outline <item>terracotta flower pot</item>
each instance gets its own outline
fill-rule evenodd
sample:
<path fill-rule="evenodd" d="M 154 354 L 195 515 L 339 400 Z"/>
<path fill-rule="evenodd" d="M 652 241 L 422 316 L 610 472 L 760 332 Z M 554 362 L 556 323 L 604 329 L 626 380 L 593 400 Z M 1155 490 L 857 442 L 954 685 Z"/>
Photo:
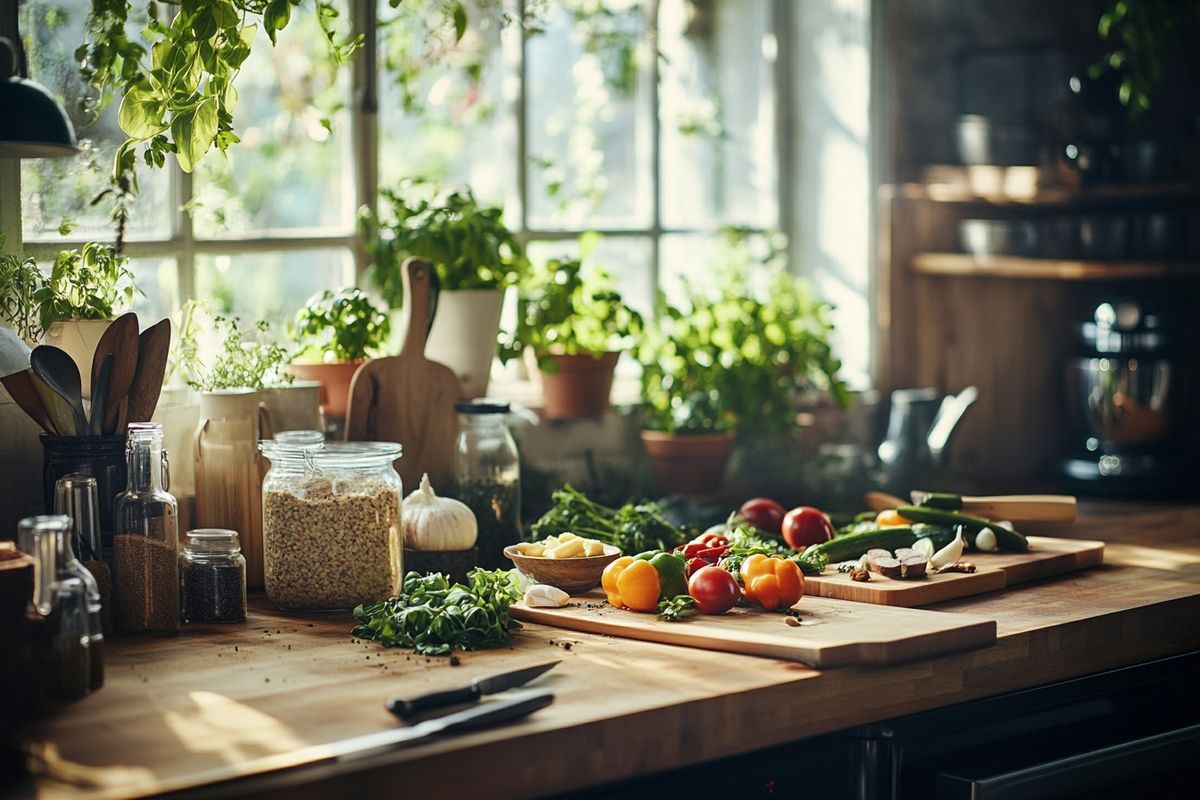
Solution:
<path fill-rule="evenodd" d="M 317 381 L 321 382 L 320 399 L 321 407 L 327 417 L 345 418 L 348 407 L 350 386 L 354 376 L 363 361 L 341 363 L 319 364 L 292 363 L 288 367 L 288 372 L 300 379 Z"/>
<path fill-rule="evenodd" d="M 607 352 L 599 354 L 555 355 L 550 356 L 557 366 L 557 372 L 549 373 L 539 370 L 544 403 L 543 414 L 550 419 L 562 419 L 600 416 L 608 409 L 615 368 L 620 352 Z"/>
<path fill-rule="evenodd" d="M 665 493 L 704 494 L 713 492 L 720 488 L 736 436 L 734 431 L 705 434 L 669 434 L 655 431 L 643 430 L 640 434 L 659 490 Z"/>

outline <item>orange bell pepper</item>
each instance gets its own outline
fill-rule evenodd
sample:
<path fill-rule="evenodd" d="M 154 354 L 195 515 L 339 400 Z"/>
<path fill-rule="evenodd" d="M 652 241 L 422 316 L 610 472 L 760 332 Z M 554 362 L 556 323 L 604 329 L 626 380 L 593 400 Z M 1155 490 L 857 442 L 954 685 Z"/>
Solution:
<path fill-rule="evenodd" d="M 658 572 L 648 561 L 636 559 L 630 556 L 624 556 L 609 564 L 603 572 L 601 583 L 610 604 L 617 608 L 628 608 L 632 610 L 646 612 L 657 611 L 661 592 L 661 585 Z"/>
<path fill-rule="evenodd" d="M 895 509 L 881 511 L 877 516 L 875 522 L 880 527 L 887 527 L 908 526 L 913 524 L 898 513 Z"/>
<path fill-rule="evenodd" d="M 786 609 L 798 602 L 804 593 L 804 577 L 797 564 L 790 560 L 775 556 L 768 557 L 762 554 L 755 554 L 747 558 L 742 564 L 740 570 L 746 600 L 757 603 L 767 610 Z"/>

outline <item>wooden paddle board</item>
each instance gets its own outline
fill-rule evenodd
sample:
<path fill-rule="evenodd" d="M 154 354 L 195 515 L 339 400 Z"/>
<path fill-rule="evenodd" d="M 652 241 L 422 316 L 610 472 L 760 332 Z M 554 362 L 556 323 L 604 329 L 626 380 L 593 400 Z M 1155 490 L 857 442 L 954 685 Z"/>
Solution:
<path fill-rule="evenodd" d="M 679 622 L 664 622 L 654 615 L 610 607 L 599 589 L 573 598 L 564 608 L 530 608 L 522 602 L 512 605 L 512 615 L 520 620 L 584 632 L 683 646 L 798 661 L 820 668 L 862 664 L 888 665 L 930 657 L 950 652 L 986 647 L 995 643 L 996 621 L 964 615 L 905 608 L 886 607 L 806 596 L 794 607 L 791 625 L 788 614 L 738 607 L 724 615 L 708 616 L 696 613 Z"/>
<path fill-rule="evenodd" d="M 892 579 L 872 572 L 870 582 L 854 582 L 848 574 L 827 570 L 823 575 L 806 577 L 806 591 L 817 596 L 881 605 L 914 608 L 954 599 L 1005 589 L 1021 583 L 1062 574 L 1098 565 L 1103 561 L 1104 543 L 1096 541 L 1031 536 L 1029 553 L 967 553 L 963 559 L 977 565 L 976 573 L 946 573 L 930 575 L 919 579 Z"/>

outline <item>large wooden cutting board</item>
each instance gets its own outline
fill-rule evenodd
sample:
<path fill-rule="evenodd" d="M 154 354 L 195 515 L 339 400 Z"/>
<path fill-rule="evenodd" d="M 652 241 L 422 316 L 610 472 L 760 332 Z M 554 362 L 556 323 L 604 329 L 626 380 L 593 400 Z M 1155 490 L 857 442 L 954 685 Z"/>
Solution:
<path fill-rule="evenodd" d="M 944 573 L 913 580 L 890 579 L 873 573 L 869 582 L 853 582 L 848 574 L 829 571 L 822 575 L 806 578 L 806 590 L 813 595 L 880 605 L 916 608 L 944 601 L 1005 589 L 1024 582 L 1062 574 L 1098 565 L 1103 561 L 1104 544 L 1098 541 L 1066 539 L 1031 536 L 1029 553 L 968 553 L 963 559 L 977 565 L 976 573 Z"/>
<path fill-rule="evenodd" d="M 795 607 L 797 626 L 787 625 L 788 614 L 739 607 L 722 616 L 692 615 L 682 622 L 664 622 L 656 616 L 609 607 L 601 591 L 596 590 L 574 598 L 563 608 L 531 608 L 522 603 L 514 604 L 511 614 L 518 619 L 578 631 L 668 644 L 798 661 L 820 668 L 862 664 L 890 665 L 946 653 L 991 646 L 996 638 L 996 621 L 978 617 L 905 608 L 884 607 L 806 596 Z"/>

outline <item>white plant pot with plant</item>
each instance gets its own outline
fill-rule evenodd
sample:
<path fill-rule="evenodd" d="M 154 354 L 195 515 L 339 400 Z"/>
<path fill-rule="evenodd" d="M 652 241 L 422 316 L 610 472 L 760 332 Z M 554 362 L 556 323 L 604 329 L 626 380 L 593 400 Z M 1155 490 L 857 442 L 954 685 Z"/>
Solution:
<path fill-rule="evenodd" d="M 492 362 L 498 351 L 499 324 L 505 291 L 521 274 L 526 263 L 518 243 L 503 221 L 503 209 L 479 204 L 469 189 L 438 193 L 428 184 L 418 180 L 406 180 L 395 190 L 382 190 L 381 197 L 389 207 L 377 217 L 367 215 L 363 220 L 374 261 L 368 276 L 392 310 L 403 306 L 401 265 L 408 256 L 418 257 L 433 265 L 439 291 L 437 308 L 425 351 L 427 357 L 450 367 L 458 375 L 464 396 L 486 395 Z"/>
<path fill-rule="evenodd" d="M 350 386 L 357 371 L 366 360 L 381 353 L 390 333 L 390 319 L 385 311 L 376 307 L 361 289 L 349 287 L 334 291 L 326 290 L 311 297 L 289 326 L 289 335 L 300 350 L 287 367 L 289 373 L 299 378 L 319 381 L 322 387 L 320 396 L 321 408 L 327 417 L 344 418 L 348 407 Z"/>

